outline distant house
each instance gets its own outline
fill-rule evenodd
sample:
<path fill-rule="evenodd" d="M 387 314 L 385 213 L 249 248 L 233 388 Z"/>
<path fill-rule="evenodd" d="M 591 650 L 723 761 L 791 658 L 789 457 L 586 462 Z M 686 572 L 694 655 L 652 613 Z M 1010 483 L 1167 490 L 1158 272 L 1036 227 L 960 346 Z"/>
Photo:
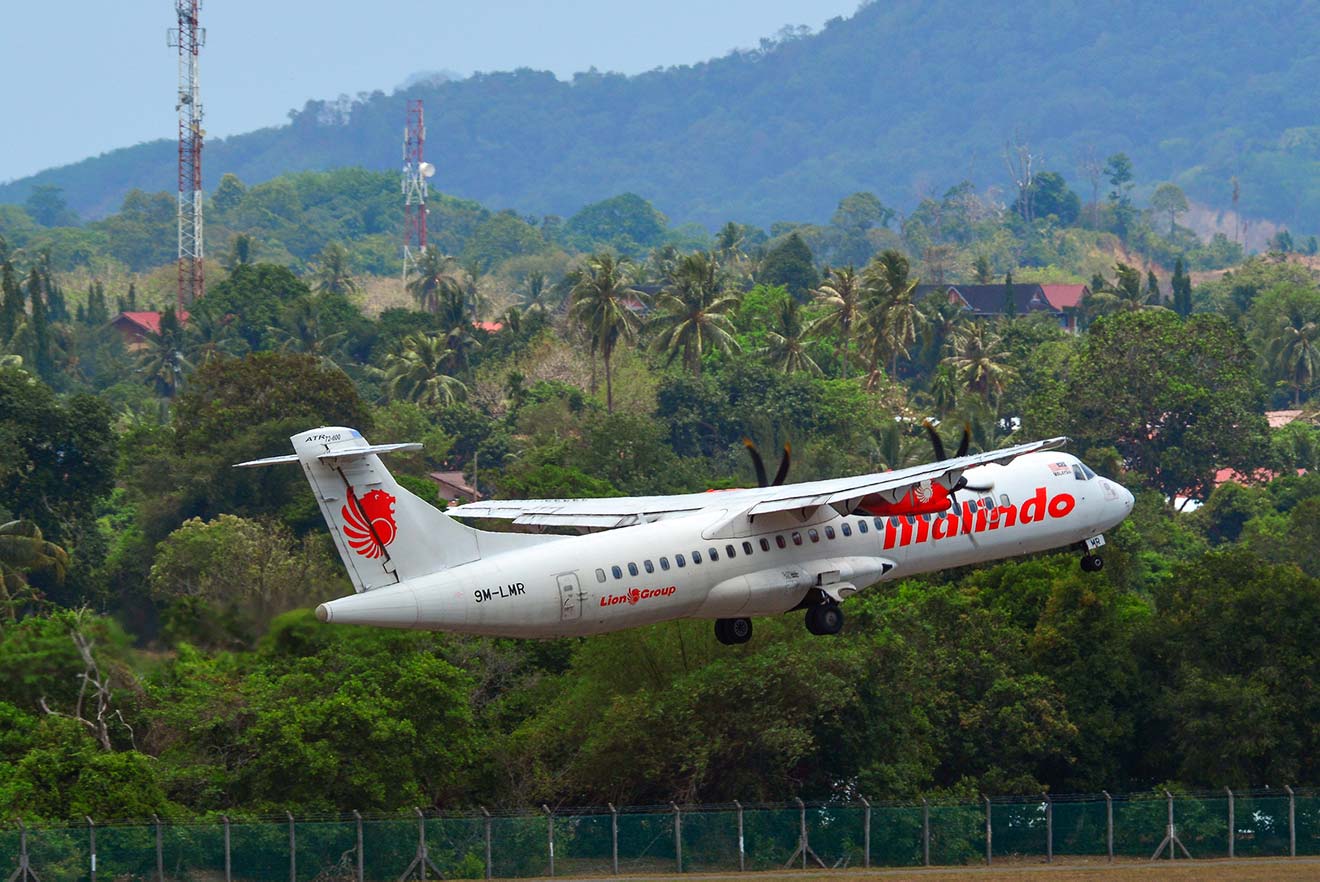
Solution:
<path fill-rule="evenodd" d="M 1082 299 L 1089 289 L 1084 285 L 1044 285 L 1033 283 L 1014 283 L 1012 287 L 1015 315 L 1022 316 L 1043 312 L 1055 317 L 1061 327 L 1073 333 L 1077 332 L 1077 311 Z M 914 293 L 918 300 L 931 296 L 942 296 L 968 310 L 973 318 L 996 318 L 1004 315 L 1007 302 L 1007 286 L 1003 284 L 954 284 L 950 285 L 919 285 Z"/>
<path fill-rule="evenodd" d="M 503 329 L 504 325 L 500 322 L 475 321 L 472 323 L 474 328 L 490 333 L 497 333 Z"/>
<path fill-rule="evenodd" d="M 435 471 L 429 473 L 428 477 L 437 484 L 439 496 L 443 499 L 454 503 L 463 504 L 475 501 L 481 498 L 479 491 L 466 482 L 462 471 Z"/>
<path fill-rule="evenodd" d="M 134 349 L 145 345 L 147 334 L 159 334 L 160 330 L 161 315 L 160 311 L 126 311 L 118 314 L 110 323 L 121 335 L 127 348 Z M 180 323 L 186 323 L 190 314 L 186 311 L 182 310 L 177 313 Z"/>

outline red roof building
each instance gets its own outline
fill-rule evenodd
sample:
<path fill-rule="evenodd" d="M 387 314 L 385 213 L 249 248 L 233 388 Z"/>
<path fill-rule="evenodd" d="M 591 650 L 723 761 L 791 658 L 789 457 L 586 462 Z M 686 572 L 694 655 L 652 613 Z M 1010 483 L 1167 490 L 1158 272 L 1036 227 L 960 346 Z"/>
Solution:
<path fill-rule="evenodd" d="M 144 344 L 147 334 L 156 334 L 160 332 L 161 313 L 157 311 L 124 311 L 109 322 L 123 336 L 126 346 L 131 348 Z M 185 310 L 181 310 L 177 314 L 181 324 L 187 322 L 190 314 Z"/>

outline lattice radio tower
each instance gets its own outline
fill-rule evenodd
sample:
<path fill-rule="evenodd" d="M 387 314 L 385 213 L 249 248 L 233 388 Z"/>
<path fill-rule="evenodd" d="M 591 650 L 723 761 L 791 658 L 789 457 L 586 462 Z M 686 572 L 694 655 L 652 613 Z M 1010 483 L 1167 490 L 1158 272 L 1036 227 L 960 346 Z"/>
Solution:
<path fill-rule="evenodd" d="M 198 72 L 199 49 L 205 44 L 206 30 L 199 27 L 200 0 L 176 0 L 177 28 L 169 30 L 168 44 L 178 48 L 178 192 L 177 214 L 178 228 L 177 294 L 178 307 L 183 310 L 203 295 L 203 224 L 202 155 L 204 132 L 202 128 L 203 113 Z"/>
<path fill-rule="evenodd" d="M 427 215 L 426 198 L 428 194 L 428 180 L 435 172 L 434 166 L 423 159 L 425 136 L 423 101 L 419 99 L 407 101 L 407 120 L 404 133 L 403 148 L 402 189 L 405 213 L 402 278 L 406 287 L 409 276 L 416 271 L 427 244 Z"/>

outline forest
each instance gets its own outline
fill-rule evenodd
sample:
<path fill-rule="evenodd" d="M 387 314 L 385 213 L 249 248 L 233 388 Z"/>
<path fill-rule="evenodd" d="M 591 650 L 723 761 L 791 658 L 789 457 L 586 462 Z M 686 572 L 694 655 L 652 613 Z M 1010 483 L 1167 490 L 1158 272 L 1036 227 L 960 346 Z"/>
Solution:
<path fill-rule="evenodd" d="M 1031 177 L 1006 205 L 964 184 L 901 215 L 870 191 L 843 197 L 826 224 L 676 226 L 639 195 L 614 195 L 565 218 L 533 218 L 440 194 L 432 200 L 432 240 L 405 286 L 398 275 L 396 179 L 365 170 L 294 174 L 250 186 L 228 174 L 208 196 L 207 294 L 181 314 L 174 302 L 172 196 L 136 192 L 110 217 L 80 225 L 54 187 L 0 213 L 0 811 L 28 819 L 131 818 L 468 808 L 852 798 L 895 799 L 1316 783 L 1320 614 L 1320 443 L 1315 426 L 1320 280 L 1307 255 L 1316 245 L 1281 237 L 1255 256 L 1224 235 L 1204 241 L 1180 224 L 1187 200 L 1175 182 L 1148 181 L 1151 200 L 1138 200 L 1132 160 L 1116 153 L 1105 161 L 1107 194 L 1085 200 L 1049 171 Z M 1138 494 L 1135 513 L 1110 536 L 1104 572 L 1082 573 L 1074 553 L 1049 554 L 877 585 L 847 603 L 848 627 L 836 638 L 811 637 L 796 614 L 759 622 L 749 645 L 719 646 L 708 622 L 683 621 L 585 640 L 521 641 L 318 625 L 309 608 L 351 590 L 301 475 L 229 468 L 235 462 L 287 452 L 289 434 L 322 423 L 358 426 L 373 442 L 420 441 L 425 447 L 390 464 L 413 491 L 443 506 L 429 472 L 459 469 L 484 492 L 505 497 L 672 493 L 754 484 L 744 437 L 769 450 L 792 443 L 794 481 L 928 462 L 927 418 L 952 445 L 966 426 L 976 450 L 1065 433 L 1072 451 Z M 1051 313 L 977 317 L 917 285 L 1085 283 L 1074 335 Z M 158 311 L 158 325 L 132 338 L 111 321 L 122 311 Z M 1283 408 L 1299 418 L 1272 428 L 1265 412 Z"/>
<path fill-rule="evenodd" d="M 795 26 L 717 59 L 628 76 L 591 69 L 561 81 L 548 71 L 481 72 L 455 81 L 425 81 L 393 91 L 317 97 L 290 111 L 288 124 L 207 142 L 207 190 L 227 171 L 255 185 L 289 172 L 360 166 L 379 171 L 397 168 L 406 100 L 425 100 L 431 158 L 451 193 L 526 214 L 564 215 L 623 190 L 635 191 L 675 219 L 714 228 L 728 219 L 764 226 L 788 217 L 823 222 L 840 194 L 863 190 L 887 192 L 902 211 L 966 178 L 984 190 L 1003 176 L 1002 145 L 1021 140 L 1058 171 L 1090 190 L 1104 156 L 1124 151 L 1155 180 L 1173 180 L 1202 206 L 1284 226 L 1298 235 L 1320 234 L 1320 136 L 1310 92 L 1320 72 L 1316 18 L 1281 0 L 1250 4 L 1046 2 L 1026 14 L 1010 0 L 982 1 L 973 14 L 955 0 L 864 2 L 851 17 L 833 19 L 817 32 Z M 112 213 L 132 188 L 154 191 L 174 185 L 176 153 L 171 131 L 161 138 L 0 185 L 0 202 L 22 203 L 37 185 L 61 186 L 78 213 L 95 220 Z M 418 64 L 446 67 L 441 44 Z M 213 33 L 217 48 L 242 35 Z"/>

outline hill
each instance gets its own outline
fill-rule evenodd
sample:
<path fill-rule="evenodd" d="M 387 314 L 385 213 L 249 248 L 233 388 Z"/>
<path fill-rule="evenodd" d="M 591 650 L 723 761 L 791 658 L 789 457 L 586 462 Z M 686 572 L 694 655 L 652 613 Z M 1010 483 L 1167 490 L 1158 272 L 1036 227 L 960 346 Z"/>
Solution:
<path fill-rule="evenodd" d="M 704 63 L 627 76 L 592 71 L 561 82 L 550 73 L 525 70 L 415 85 L 405 91 L 307 103 L 288 124 L 209 143 L 206 162 L 208 188 L 228 171 L 253 184 L 284 172 L 354 165 L 383 170 L 397 166 L 405 99 L 426 99 L 431 156 L 446 192 L 525 213 L 569 215 L 586 203 L 624 191 L 640 193 L 674 220 L 715 225 L 731 217 L 755 223 L 826 218 L 843 195 L 865 189 L 905 208 L 966 178 L 981 187 L 1009 184 L 1002 157 L 1006 141 L 1018 138 L 1087 197 L 1109 188 L 1080 170 L 1085 156 L 1127 152 L 1147 193 L 1163 178 L 1178 181 L 1191 197 L 1220 210 L 1231 207 L 1231 177 L 1241 180 L 1240 212 L 1309 232 L 1320 228 L 1320 139 L 1310 87 L 1320 74 L 1320 3 L 1306 2 L 1144 4 L 1125 0 L 1099 6 L 1066 0 L 1035 4 L 1029 15 L 1009 0 L 989 0 L 974 7 L 948 0 L 898 0 L 862 6 L 852 18 L 831 20 L 818 34 L 788 31 L 756 48 Z M 173 182 L 174 145 L 162 140 L 124 149 L 0 186 L 0 201 L 22 202 L 37 182 L 62 186 L 71 206 L 91 218 L 112 212 L 129 189 L 168 190 Z"/>

